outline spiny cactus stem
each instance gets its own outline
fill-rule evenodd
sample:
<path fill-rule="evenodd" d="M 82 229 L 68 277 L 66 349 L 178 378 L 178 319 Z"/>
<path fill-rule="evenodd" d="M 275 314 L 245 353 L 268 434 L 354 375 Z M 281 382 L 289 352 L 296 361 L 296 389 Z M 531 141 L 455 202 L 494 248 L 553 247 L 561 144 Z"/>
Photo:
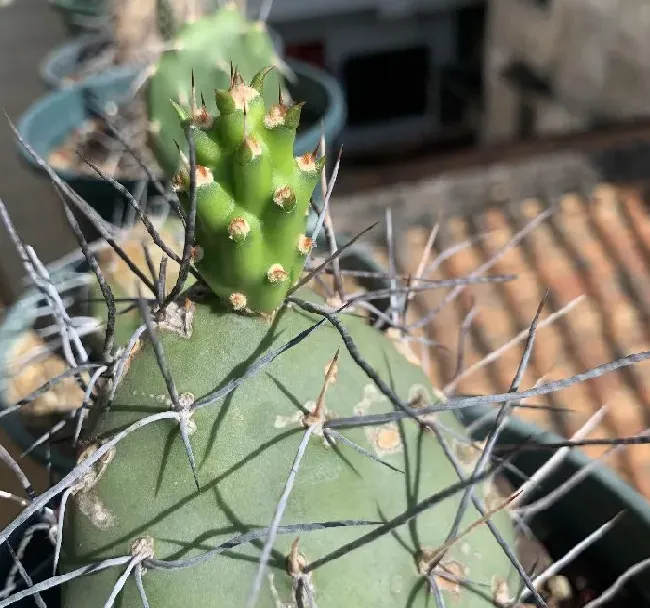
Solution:
<path fill-rule="evenodd" d="M 322 315 L 325 319 L 334 326 L 339 333 L 349 353 L 355 362 L 375 384 L 381 393 L 385 395 L 393 404 L 405 413 L 417 420 L 420 413 L 419 409 L 415 409 L 399 398 L 379 376 L 372 367 L 362 356 L 348 331 L 338 318 L 336 313 L 331 313 L 321 306 L 295 297 L 290 297 L 289 300 L 308 312 L 314 313 Z"/>
<path fill-rule="evenodd" d="M 232 538 L 203 553 L 186 559 L 172 560 L 149 559 L 144 561 L 143 565 L 148 568 L 171 570 L 183 569 L 195 566 L 214 558 L 225 551 L 262 539 L 268 536 L 270 528 L 258 528 Z M 361 520 L 340 520 L 323 522 L 282 525 L 278 526 L 277 535 L 282 535 L 308 532 L 341 527 L 360 527 L 381 525 L 383 521 Z"/>
<path fill-rule="evenodd" d="M 278 349 L 271 351 L 260 357 L 246 369 L 246 370 L 240 377 L 230 380 L 226 385 L 199 399 L 193 405 L 193 410 L 198 410 L 213 404 L 229 394 L 249 378 L 253 376 L 272 363 L 275 359 L 288 350 L 306 339 L 309 335 L 320 327 L 325 323 L 326 319 L 324 318 L 301 332 Z"/>
<path fill-rule="evenodd" d="M 43 509 L 54 498 L 81 479 L 91 468 L 95 464 L 121 441 L 130 434 L 155 422 L 168 419 L 179 421 L 180 415 L 175 411 L 162 411 L 140 419 L 125 429 L 117 433 L 104 443 L 99 446 L 95 451 L 79 462 L 75 468 L 66 475 L 58 482 L 47 490 L 34 498 L 29 507 L 25 509 L 0 532 L 0 544 L 6 543 L 12 533 L 33 515 Z M 0 601 L 0 608 L 6 604 Z"/>

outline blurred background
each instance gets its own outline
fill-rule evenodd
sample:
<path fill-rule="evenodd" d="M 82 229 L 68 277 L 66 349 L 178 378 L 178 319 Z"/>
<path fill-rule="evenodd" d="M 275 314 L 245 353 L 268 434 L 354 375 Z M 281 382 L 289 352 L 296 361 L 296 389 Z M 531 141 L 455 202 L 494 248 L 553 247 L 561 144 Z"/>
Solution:
<path fill-rule="evenodd" d="M 635 350 L 650 349 L 650 220 L 646 199 L 650 129 L 650 4 L 645 0 L 321 0 L 248 0 L 246 10 L 250 17 L 265 19 L 286 62 L 299 62 L 297 90 L 314 110 L 311 126 L 326 122 L 330 148 L 343 147 L 342 167 L 332 201 L 334 223 L 351 235 L 390 214 L 394 239 L 390 252 L 401 272 L 415 272 L 432 229 L 440 220 L 432 257 L 452 248 L 456 253 L 439 257 L 429 276 L 464 276 L 488 263 L 490 272 L 517 272 L 520 282 L 467 289 L 423 328 L 427 341 L 446 347 L 420 347 L 432 379 L 439 385 L 470 393 L 507 391 L 524 344 L 505 345 L 529 325 L 544 290 L 551 289 L 546 314 L 558 318 L 544 329 L 524 385 L 564 377 Z M 99 201 L 103 196 L 72 154 L 79 144 L 94 152 L 103 168 L 119 166 L 126 176 L 134 168 L 115 158 L 115 142 L 82 106 L 79 83 L 105 73 L 148 37 L 135 27 L 124 36 L 132 45 L 124 51 L 107 32 L 117 21 L 134 23 L 125 0 L 0 0 L 0 86 L 0 105 L 33 146 L 76 188 Z M 43 262 L 51 262 L 76 247 L 49 180 L 21 153 L 4 118 L 0 123 L 0 193 L 25 241 L 35 246 Z M 549 410 L 531 409 L 522 414 L 569 437 L 601 405 L 608 405 L 609 433 L 629 435 L 650 426 L 650 369 L 644 363 L 538 402 L 575 409 L 582 417 L 568 417 Z M 0 299 L 9 306 L 22 291 L 22 269 L 4 232 L 0 238 Z M 646 446 L 618 455 L 617 469 L 650 497 L 650 459 Z M 97 84 L 104 111 L 125 124 L 126 138 L 146 154 L 135 108 L 117 106 L 106 86 Z M 386 223 L 367 237 L 380 260 L 387 260 Z M 433 293 L 418 297 L 413 311 L 423 317 L 446 297 Z M 464 342 L 465 374 L 456 374 L 459 331 L 471 312 Z M 136 7 L 144 21 L 157 2 L 142 0 Z M 499 361 L 485 362 L 486 354 L 503 347 Z M 101 134 L 101 154 L 89 141 Z M 532 220 L 536 230 L 521 233 Z"/>

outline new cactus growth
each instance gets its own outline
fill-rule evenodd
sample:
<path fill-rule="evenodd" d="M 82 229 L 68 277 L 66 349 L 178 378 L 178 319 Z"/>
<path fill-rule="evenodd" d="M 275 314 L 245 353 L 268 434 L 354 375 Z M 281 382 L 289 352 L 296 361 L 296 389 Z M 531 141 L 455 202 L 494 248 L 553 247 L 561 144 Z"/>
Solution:
<path fill-rule="evenodd" d="M 169 100 L 187 108 L 191 94 L 189 74 L 193 72 L 197 90 L 205 93 L 205 102 L 208 113 L 213 114 L 217 111 L 218 100 L 212 95 L 215 89 L 227 90 L 231 74 L 231 61 L 236 62 L 240 74 L 248 81 L 265 66 L 281 67 L 272 38 L 262 21 L 248 21 L 235 3 L 231 2 L 211 14 L 202 16 L 195 21 L 182 24 L 155 66 L 155 70 L 147 84 L 146 97 L 150 145 L 160 166 L 168 176 L 179 169 L 179 153 L 174 142 L 184 142 L 184 134 L 175 110 Z M 265 101 L 271 104 L 285 84 L 279 69 L 268 77 Z"/>
<path fill-rule="evenodd" d="M 141 607 L 144 592 L 151 606 L 347 606 L 428 606 L 433 588 L 471 608 L 491 605 L 483 596 L 464 589 L 458 580 L 506 581 L 512 566 L 495 538 L 512 545 L 515 534 L 488 474 L 474 488 L 476 504 L 458 514 L 463 476 L 470 475 L 476 459 L 465 459 L 466 470 L 456 470 L 443 454 L 455 444 L 441 445 L 431 427 L 434 420 L 457 434 L 462 431 L 450 411 L 419 415 L 419 408 L 445 401 L 429 384 L 420 367 L 404 359 L 387 336 L 354 318 L 323 327 L 322 300 L 306 287 L 286 296 L 300 276 L 311 245 L 304 233 L 307 207 L 323 165 L 312 153 L 295 159 L 292 144 L 301 106 L 265 105 L 260 94 L 266 68 L 246 84 L 235 70 L 229 88 L 216 94 L 221 114 L 212 117 L 203 109 L 181 110 L 179 119 L 195 141 L 196 242 L 202 253 L 193 260 L 209 288 L 195 285 L 169 305 L 143 309 L 148 328 L 123 356 L 119 378 L 106 383 L 102 402 L 93 409 L 84 433 L 80 463 L 156 411 L 167 420 L 134 432 L 106 451 L 70 491 L 66 509 L 61 565 L 70 572 L 92 561 L 124 557 L 136 576 L 121 586 L 119 572 L 108 569 L 64 585 L 64 607 L 101 606 L 119 587 L 121 608 Z M 175 180 L 187 217 L 194 208 L 188 194 L 191 168 L 183 165 Z M 408 416 L 370 426 L 354 425 L 354 417 L 373 416 L 394 408 Z M 360 367 L 348 339 L 364 352 L 365 367 Z M 263 372 L 253 375 L 249 367 L 268 363 Z M 248 534 L 250 544 L 230 540 Z"/>
<path fill-rule="evenodd" d="M 311 239 L 305 234 L 310 200 L 325 161 L 310 152 L 294 159 L 294 140 L 302 104 L 286 105 L 279 101 L 267 110 L 262 97 L 264 81 L 269 69 L 263 69 L 246 84 L 238 71 L 234 70 L 228 89 L 215 92 L 220 115 L 212 116 L 203 105 L 187 110 L 177 106 L 181 121 L 192 131 L 196 153 L 196 241 L 197 247 L 196 266 L 212 290 L 235 309 L 270 313 L 280 305 L 292 285 L 300 276 L 311 247 Z M 183 164 L 173 181 L 185 211 L 189 212 L 189 160 L 182 154 Z"/>

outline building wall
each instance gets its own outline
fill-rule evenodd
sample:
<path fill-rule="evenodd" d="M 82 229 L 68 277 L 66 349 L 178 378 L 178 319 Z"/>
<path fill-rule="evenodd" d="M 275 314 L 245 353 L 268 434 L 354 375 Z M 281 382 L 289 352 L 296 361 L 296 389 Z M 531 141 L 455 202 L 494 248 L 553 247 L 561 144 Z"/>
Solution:
<path fill-rule="evenodd" d="M 595 118 L 615 120 L 647 115 L 650 110 L 650 4 L 645 0 L 546 0 L 498 0 L 489 4 L 486 43 L 485 77 L 486 109 L 483 139 L 489 143 L 517 138 L 519 109 L 524 95 L 501 78 L 501 71 L 512 59 L 519 59 L 548 80 L 553 92 L 553 99 L 532 99 L 537 119 L 537 134 L 585 129 Z"/>

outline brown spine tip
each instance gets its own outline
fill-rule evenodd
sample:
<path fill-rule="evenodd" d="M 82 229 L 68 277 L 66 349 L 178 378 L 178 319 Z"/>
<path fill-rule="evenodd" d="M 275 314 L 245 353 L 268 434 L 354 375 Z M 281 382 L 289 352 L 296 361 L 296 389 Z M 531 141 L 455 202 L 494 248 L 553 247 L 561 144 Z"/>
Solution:
<path fill-rule="evenodd" d="M 246 136 L 237 151 L 236 157 L 241 163 L 246 164 L 251 162 L 262 154 L 262 148 L 259 142 L 253 136 Z"/>
<path fill-rule="evenodd" d="M 259 92 L 254 88 L 243 84 L 243 80 L 239 74 L 238 79 L 230 89 L 230 94 L 234 103 L 235 110 L 247 111 L 251 101 L 260 96 Z"/>
<path fill-rule="evenodd" d="M 289 554 L 287 557 L 287 573 L 294 578 L 300 575 L 307 564 L 307 559 L 299 551 L 299 537 L 296 537 L 292 543 Z"/>
<path fill-rule="evenodd" d="M 204 255 L 204 250 L 200 245 L 196 245 L 192 247 L 191 253 L 191 257 L 192 261 L 196 262 L 200 262 L 203 259 Z"/>
<path fill-rule="evenodd" d="M 275 284 L 285 282 L 288 278 L 288 274 L 280 263 L 276 263 L 269 268 L 267 272 L 267 277 L 270 282 Z"/>
<path fill-rule="evenodd" d="M 197 187 L 205 184 L 212 183 L 214 180 L 212 172 L 209 168 L 201 165 L 196 165 L 196 183 Z"/>
<path fill-rule="evenodd" d="M 190 185 L 189 164 L 185 155 L 181 152 L 181 169 L 176 173 L 172 179 L 172 186 L 175 192 L 183 192 L 188 190 Z M 212 172 L 209 168 L 201 165 L 196 165 L 195 175 L 196 179 L 196 186 L 199 187 L 206 184 L 212 183 L 214 180 Z"/>
<path fill-rule="evenodd" d="M 208 129 L 212 127 L 214 122 L 214 118 L 209 112 L 205 104 L 204 100 L 202 100 L 202 105 L 194 111 L 192 119 L 192 124 L 196 127 L 203 129 Z"/>
<path fill-rule="evenodd" d="M 231 306 L 235 311 L 239 311 L 245 309 L 247 302 L 246 296 L 243 294 L 238 292 L 230 295 L 229 299 Z"/>

